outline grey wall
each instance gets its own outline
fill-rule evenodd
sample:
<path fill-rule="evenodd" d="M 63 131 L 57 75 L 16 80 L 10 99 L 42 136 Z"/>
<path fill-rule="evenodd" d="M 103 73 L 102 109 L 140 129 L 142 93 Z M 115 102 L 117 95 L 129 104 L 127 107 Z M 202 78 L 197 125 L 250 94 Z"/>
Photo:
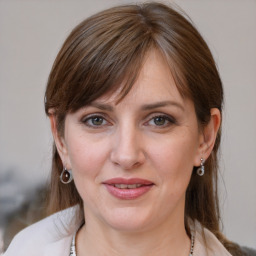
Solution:
<path fill-rule="evenodd" d="M 49 125 L 43 109 L 43 96 L 48 74 L 58 50 L 69 32 L 76 24 L 87 16 L 99 10 L 117 3 L 127 3 L 131 1 L 105 0 L 64 1 L 28 0 L 0 0 L 0 185 L 0 200 L 7 193 L 20 196 L 22 201 L 22 192 L 44 182 L 48 177 L 49 173 L 51 145 L 52 141 L 49 129 Z M 225 232 L 230 239 L 242 244 L 256 248 L 256 113 L 256 0 L 231 1 L 181 0 L 176 2 L 188 13 L 203 35 L 210 46 L 216 59 L 224 85 L 225 93 L 225 108 L 223 128 L 223 138 L 221 160 L 221 170 L 225 184 L 221 180 L 221 202 Z M 16 186 L 4 184 L 1 180 L 15 180 Z M 6 173 L 10 174 L 7 179 Z"/>

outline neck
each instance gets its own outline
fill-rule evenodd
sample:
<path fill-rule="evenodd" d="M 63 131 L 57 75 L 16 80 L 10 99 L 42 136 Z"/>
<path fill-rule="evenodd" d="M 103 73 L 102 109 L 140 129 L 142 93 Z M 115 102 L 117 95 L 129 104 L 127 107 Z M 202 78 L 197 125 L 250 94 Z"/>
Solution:
<path fill-rule="evenodd" d="M 105 229 L 100 225 L 96 225 L 91 221 L 89 221 L 82 227 L 77 236 L 77 254 L 80 256 L 90 255 L 95 256 L 111 255 L 116 256 L 127 256 L 132 254 L 134 256 L 172 256 L 176 255 L 185 256 L 189 256 L 190 246 L 190 238 L 187 236 L 183 219 L 178 222 L 163 223 L 156 228 L 152 228 L 151 230 L 147 230 L 134 232 L 126 232 L 113 229 Z"/>

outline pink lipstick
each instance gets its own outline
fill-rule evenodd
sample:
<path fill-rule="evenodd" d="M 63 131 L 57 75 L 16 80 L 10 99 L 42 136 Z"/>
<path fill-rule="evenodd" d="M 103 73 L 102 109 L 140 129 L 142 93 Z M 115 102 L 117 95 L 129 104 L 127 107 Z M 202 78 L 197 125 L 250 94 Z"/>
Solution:
<path fill-rule="evenodd" d="M 112 178 L 114 179 L 107 180 L 103 182 L 107 189 L 110 194 L 119 199 L 128 200 L 136 199 L 137 198 L 147 193 L 153 186 L 155 184 L 148 180 L 137 178 L 126 179 L 122 178 Z"/>

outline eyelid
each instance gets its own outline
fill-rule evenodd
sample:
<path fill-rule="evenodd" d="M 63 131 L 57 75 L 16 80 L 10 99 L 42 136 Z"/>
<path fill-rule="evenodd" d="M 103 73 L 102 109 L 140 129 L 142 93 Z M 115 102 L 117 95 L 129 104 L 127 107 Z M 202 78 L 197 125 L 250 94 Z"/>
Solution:
<path fill-rule="evenodd" d="M 155 118 L 160 117 L 162 117 L 166 119 L 169 123 L 169 124 L 161 126 L 154 125 L 158 128 L 163 128 L 171 126 L 169 125 L 177 124 L 177 120 L 172 116 L 168 114 L 162 113 L 153 113 L 149 115 L 146 122 L 145 123 L 146 125 L 150 125 L 148 123 Z"/>
<path fill-rule="evenodd" d="M 87 127 L 92 128 L 96 128 L 94 129 L 101 128 L 106 126 L 110 126 L 108 125 L 112 123 L 110 122 L 108 117 L 103 113 L 91 113 L 86 115 L 81 118 L 81 123 L 86 125 Z M 87 122 L 91 119 L 92 119 L 97 117 L 101 118 L 106 122 L 108 123 L 106 124 L 96 126 L 98 125 L 89 125 Z"/>

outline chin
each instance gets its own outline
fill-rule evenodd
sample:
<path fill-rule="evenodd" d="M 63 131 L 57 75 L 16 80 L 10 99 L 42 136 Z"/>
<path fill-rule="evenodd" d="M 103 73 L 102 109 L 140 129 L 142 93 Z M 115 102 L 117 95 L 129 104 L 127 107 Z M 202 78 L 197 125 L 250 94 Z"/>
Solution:
<path fill-rule="evenodd" d="M 144 212 L 140 211 L 134 207 L 135 208 L 127 208 L 125 207 L 120 209 L 112 210 L 108 216 L 105 216 L 105 223 L 112 228 L 119 231 L 124 232 L 137 232 L 142 231 L 147 229 L 151 226 L 152 222 L 151 214 Z"/>

